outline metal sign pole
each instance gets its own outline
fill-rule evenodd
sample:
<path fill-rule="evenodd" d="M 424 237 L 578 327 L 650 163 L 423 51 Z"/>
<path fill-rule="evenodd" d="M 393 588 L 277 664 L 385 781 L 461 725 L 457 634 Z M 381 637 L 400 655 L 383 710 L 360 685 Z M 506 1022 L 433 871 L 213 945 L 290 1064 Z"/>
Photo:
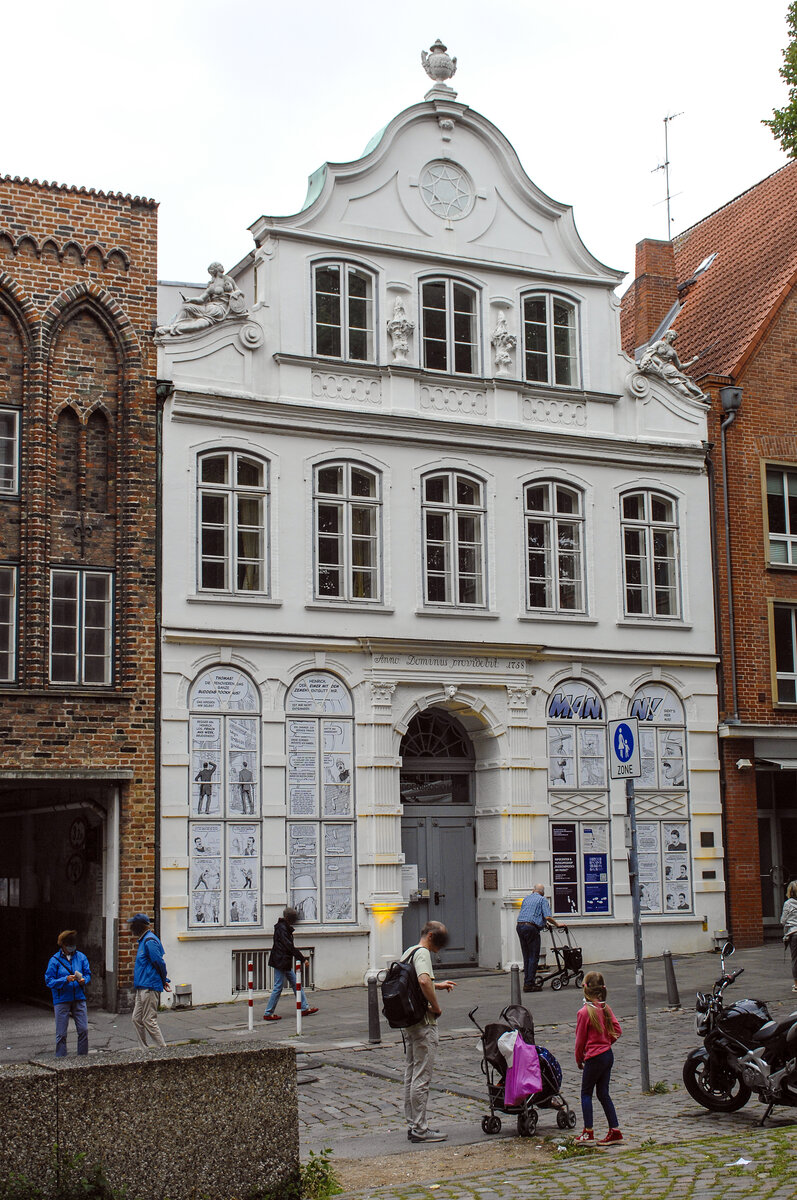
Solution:
<path fill-rule="evenodd" d="M 643 1092 L 648 1092 L 651 1086 L 650 1079 L 644 974 L 638 856 L 637 828 L 635 806 L 635 787 L 633 778 L 626 778 L 626 788 L 627 810 L 630 827 L 631 843 L 629 850 L 629 873 L 631 888 L 634 940 L 636 993 L 637 997 L 637 1012 L 639 1039 L 641 1084 Z"/>

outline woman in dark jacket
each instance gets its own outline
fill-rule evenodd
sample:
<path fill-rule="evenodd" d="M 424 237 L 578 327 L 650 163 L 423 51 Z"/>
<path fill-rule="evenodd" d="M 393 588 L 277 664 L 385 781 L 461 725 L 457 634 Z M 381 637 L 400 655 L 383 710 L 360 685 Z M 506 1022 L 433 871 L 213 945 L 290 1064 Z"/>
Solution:
<path fill-rule="evenodd" d="M 274 1011 L 285 984 L 289 982 L 295 995 L 296 981 L 294 966 L 297 959 L 305 961 L 304 956 L 294 947 L 293 930 L 299 919 L 299 914 L 295 909 L 286 908 L 274 927 L 273 944 L 268 963 L 274 970 L 274 986 L 267 1003 L 263 1019 L 269 1021 L 282 1019 Z M 319 1010 L 314 1007 L 309 1007 L 303 988 L 301 994 L 301 1010 L 303 1015 L 311 1015 Z"/>

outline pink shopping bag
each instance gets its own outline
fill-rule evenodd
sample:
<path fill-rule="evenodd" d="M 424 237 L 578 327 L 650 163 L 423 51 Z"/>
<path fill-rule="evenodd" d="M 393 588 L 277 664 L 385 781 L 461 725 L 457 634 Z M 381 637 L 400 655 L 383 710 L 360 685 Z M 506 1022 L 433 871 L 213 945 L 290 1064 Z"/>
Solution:
<path fill-rule="evenodd" d="M 525 1097 L 540 1091 L 542 1087 L 541 1072 L 538 1053 L 536 1047 L 528 1044 L 518 1035 L 514 1048 L 513 1061 L 507 1072 L 505 1083 L 505 1104 L 514 1105 L 522 1101 Z"/>

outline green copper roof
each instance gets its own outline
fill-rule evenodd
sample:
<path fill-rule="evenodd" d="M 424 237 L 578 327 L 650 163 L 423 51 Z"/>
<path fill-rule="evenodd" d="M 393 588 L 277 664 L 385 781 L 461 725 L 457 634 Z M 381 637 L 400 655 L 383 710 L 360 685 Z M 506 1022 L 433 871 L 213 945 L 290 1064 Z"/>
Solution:
<path fill-rule="evenodd" d="M 308 178 L 308 188 L 301 212 L 310 207 L 320 194 L 323 188 L 327 171 L 327 165 L 325 162 L 314 172 Z"/>

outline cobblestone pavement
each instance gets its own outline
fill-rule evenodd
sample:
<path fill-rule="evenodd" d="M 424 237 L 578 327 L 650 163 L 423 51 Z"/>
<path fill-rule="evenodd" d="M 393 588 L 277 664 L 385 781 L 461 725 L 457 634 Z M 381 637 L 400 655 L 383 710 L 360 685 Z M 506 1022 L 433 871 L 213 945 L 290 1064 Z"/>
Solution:
<path fill-rule="evenodd" d="M 752 1149 L 746 1136 L 730 1135 L 668 1148 L 648 1147 L 634 1151 L 624 1147 L 587 1151 L 560 1161 L 535 1162 L 533 1166 L 437 1182 L 403 1183 L 346 1193 L 350 1197 L 367 1197 L 376 1200 L 515 1200 L 519 1197 L 532 1196 L 537 1200 L 559 1200 L 563 1197 L 586 1197 L 591 1200 L 635 1200 L 641 1194 L 656 1200 L 720 1200 L 793 1200 L 797 1186 L 795 1167 L 797 1136 L 793 1130 L 761 1131 Z M 740 1158 L 749 1160 L 746 1165 L 736 1165 Z"/>
<path fill-rule="evenodd" d="M 402 1094 L 403 1056 L 400 1043 L 327 1052 L 300 1059 L 300 1136 L 303 1150 L 329 1145 L 336 1156 L 350 1158 L 392 1153 L 407 1148 Z M 622 1126 L 634 1147 L 652 1137 L 658 1141 L 679 1142 L 732 1132 L 756 1138 L 763 1108 L 755 1099 L 736 1114 L 711 1114 L 696 1104 L 684 1090 L 680 1073 L 686 1055 L 697 1043 L 692 1012 L 658 1012 L 648 1017 L 651 1082 L 667 1089 L 659 1094 L 642 1095 L 636 1020 L 625 1018 L 622 1037 L 615 1047 L 615 1064 L 611 1090 Z M 489 1112 L 476 1032 L 442 1035 L 429 1106 L 430 1122 L 444 1130 L 453 1144 L 496 1140 L 481 1132 L 481 1117 Z M 554 1053 L 563 1067 L 562 1094 L 581 1122 L 579 1095 L 580 1076 L 572 1056 L 573 1022 L 537 1025 L 536 1038 Z M 553 1112 L 542 1109 L 538 1129 L 541 1136 L 558 1134 Z M 781 1108 L 774 1112 L 770 1125 L 790 1124 L 793 1111 Z M 502 1134 L 515 1134 L 515 1117 L 504 1115 Z M 596 1128 L 601 1128 L 603 1117 L 596 1103 Z M 577 997 L 570 997 L 575 1012 Z"/>

